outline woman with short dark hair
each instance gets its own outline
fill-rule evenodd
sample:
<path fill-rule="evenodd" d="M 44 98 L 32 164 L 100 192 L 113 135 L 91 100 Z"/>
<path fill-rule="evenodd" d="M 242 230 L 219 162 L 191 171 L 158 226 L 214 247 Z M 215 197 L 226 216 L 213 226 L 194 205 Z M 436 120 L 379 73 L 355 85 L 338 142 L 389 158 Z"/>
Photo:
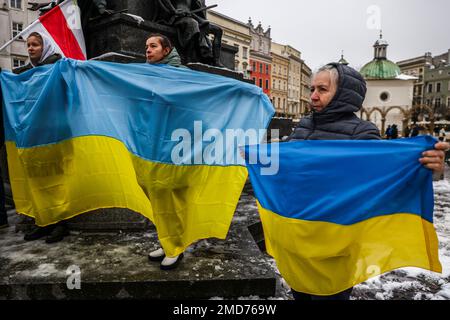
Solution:
<path fill-rule="evenodd" d="M 184 67 L 181 63 L 181 59 L 177 51 L 173 46 L 168 38 L 161 34 L 151 34 L 146 42 L 146 51 L 147 63 L 152 64 L 164 64 L 176 67 Z M 183 254 L 175 257 L 167 257 L 163 249 L 161 248 L 150 253 L 148 257 L 150 261 L 161 263 L 160 268 L 163 270 L 170 270 L 175 269 L 183 258 Z"/>
<path fill-rule="evenodd" d="M 181 59 L 177 51 L 173 46 L 169 38 L 161 34 L 151 34 L 146 42 L 146 53 L 147 63 L 154 64 L 164 64 L 169 65 L 175 67 L 182 67 Z"/>

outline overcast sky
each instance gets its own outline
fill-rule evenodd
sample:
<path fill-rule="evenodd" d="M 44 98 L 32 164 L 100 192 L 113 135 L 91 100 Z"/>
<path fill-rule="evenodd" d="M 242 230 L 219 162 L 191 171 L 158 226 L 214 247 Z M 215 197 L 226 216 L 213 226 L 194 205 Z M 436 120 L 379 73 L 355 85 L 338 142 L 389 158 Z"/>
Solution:
<path fill-rule="evenodd" d="M 302 57 L 313 70 L 326 63 L 339 60 L 342 49 L 345 57 L 352 67 L 359 68 L 373 59 L 373 45 L 379 36 L 379 25 L 383 31 L 383 38 L 389 42 L 388 58 L 394 62 L 423 55 L 428 51 L 435 55 L 445 53 L 450 47 L 450 0 L 311 0 L 307 1 L 299 0 L 206 0 L 207 5 L 217 4 L 220 6 L 214 10 L 246 23 L 250 16 L 256 26 L 260 20 L 264 28 L 272 26 L 272 38 L 275 42 L 292 45 L 302 52 Z"/>

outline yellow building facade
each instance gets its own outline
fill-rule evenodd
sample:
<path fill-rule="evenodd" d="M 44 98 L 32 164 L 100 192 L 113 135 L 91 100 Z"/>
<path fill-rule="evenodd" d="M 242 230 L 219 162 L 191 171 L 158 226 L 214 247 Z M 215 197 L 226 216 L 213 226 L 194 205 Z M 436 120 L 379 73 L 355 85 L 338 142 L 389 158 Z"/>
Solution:
<path fill-rule="evenodd" d="M 310 109 L 309 107 L 310 99 L 310 92 L 312 77 L 312 72 L 311 68 L 302 61 L 301 78 L 301 88 L 300 109 L 300 114 L 303 116 L 308 113 L 309 113 Z"/>
<path fill-rule="evenodd" d="M 278 50 L 282 47 L 272 42 L 271 52 L 272 58 L 272 67 L 271 82 L 272 80 L 271 89 L 271 99 L 276 111 L 276 116 L 283 117 L 292 117 L 289 111 L 288 105 L 289 75 L 289 59 L 287 55 L 280 50 Z"/>

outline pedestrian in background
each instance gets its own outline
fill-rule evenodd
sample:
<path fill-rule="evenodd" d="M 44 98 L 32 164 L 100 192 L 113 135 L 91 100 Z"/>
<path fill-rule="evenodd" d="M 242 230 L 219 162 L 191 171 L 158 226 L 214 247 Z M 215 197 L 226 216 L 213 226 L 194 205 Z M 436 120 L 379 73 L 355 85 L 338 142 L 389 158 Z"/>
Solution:
<path fill-rule="evenodd" d="M 419 134 L 419 129 L 417 125 L 415 125 L 412 129 L 411 133 L 411 137 L 417 137 Z"/>
<path fill-rule="evenodd" d="M 409 138 L 411 133 L 411 130 L 409 126 L 406 126 L 405 130 L 404 128 L 404 133 L 403 137 L 405 138 Z"/>
<path fill-rule="evenodd" d="M 446 135 L 447 135 L 446 131 L 444 127 L 443 126 L 439 132 L 439 140 L 442 142 L 446 142 Z"/>
<path fill-rule="evenodd" d="M 398 126 L 394 124 L 391 129 L 391 139 L 398 139 L 398 135 L 399 131 L 398 130 Z"/>
<path fill-rule="evenodd" d="M 387 140 L 390 140 L 392 135 L 392 129 L 391 125 L 389 125 L 385 132 L 385 136 Z"/>

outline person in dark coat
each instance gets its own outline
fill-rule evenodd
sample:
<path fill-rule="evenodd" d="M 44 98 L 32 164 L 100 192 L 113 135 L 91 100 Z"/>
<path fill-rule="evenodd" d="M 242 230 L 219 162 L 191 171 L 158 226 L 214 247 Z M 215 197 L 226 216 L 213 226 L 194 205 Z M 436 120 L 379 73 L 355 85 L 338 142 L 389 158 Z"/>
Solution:
<path fill-rule="evenodd" d="M 409 126 L 407 126 L 404 130 L 404 138 L 409 138 L 411 134 L 411 130 Z"/>
<path fill-rule="evenodd" d="M 389 140 L 392 138 L 392 127 L 393 126 L 389 125 L 385 132 L 386 139 Z"/>
<path fill-rule="evenodd" d="M 12 70 L 16 75 L 27 71 L 33 68 L 54 63 L 61 59 L 61 55 L 57 53 L 57 50 L 52 41 L 46 36 L 36 32 L 32 32 L 27 39 L 27 48 L 30 62 L 25 66 Z M 34 226 L 32 230 L 24 235 L 24 241 L 34 241 L 46 237 L 46 243 L 53 243 L 61 241 L 68 233 L 68 229 L 64 221 L 56 224 L 44 227 Z"/>
<path fill-rule="evenodd" d="M 8 225 L 8 221 L 6 207 L 6 203 L 5 192 L 3 182 L 3 178 L 0 171 L 0 229 L 6 228 L 10 225 Z M 2 107 L 3 100 L 1 86 L 0 89 L 0 108 L 1 106 L 0 114 L 0 145 L 3 153 L 3 149 L 5 142 L 4 130 L 3 121 L 3 113 L 1 110 L 3 110 L 3 105 Z M 0 73 L 2 72 L 2 68 L 0 66 Z"/>
<path fill-rule="evenodd" d="M 313 76 L 311 90 L 311 107 L 313 111 L 312 115 L 303 118 L 294 132 L 289 138 L 288 141 L 309 140 L 381 140 L 379 129 L 372 123 L 361 119 L 354 114 L 361 109 L 367 91 L 366 84 L 362 76 L 355 70 L 347 66 L 336 63 L 332 63 L 323 67 Z M 450 145 L 440 143 L 436 145 L 436 149 L 424 153 L 420 161 L 426 168 L 439 172 L 444 171 L 444 150 L 450 149 Z M 352 292 L 352 288 L 331 296 L 318 296 L 292 291 L 295 300 L 349 300 Z"/>
<path fill-rule="evenodd" d="M 391 134 L 391 139 L 398 139 L 398 133 L 399 135 L 398 126 L 394 124 L 392 127 Z"/>
<path fill-rule="evenodd" d="M 313 85 L 311 89 L 311 104 L 313 111 L 312 115 L 303 118 L 294 132 L 288 140 L 290 141 L 301 140 L 376 140 L 381 139 L 380 133 L 377 127 L 373 123 L 359 119 L 355 113 L 361 109 L 367 91 L 365 81 L 358 72 L 347 66 L 339 64 L 329 64 L 318 71 L 314 78 Z"/>
<path fill-rule="evenodd" d="M 412 129 L 411 133 L 411 137 L 417 137 L 419 135 L 419 131 L 420 131 L 418 126 L 416 124 Z"/>

